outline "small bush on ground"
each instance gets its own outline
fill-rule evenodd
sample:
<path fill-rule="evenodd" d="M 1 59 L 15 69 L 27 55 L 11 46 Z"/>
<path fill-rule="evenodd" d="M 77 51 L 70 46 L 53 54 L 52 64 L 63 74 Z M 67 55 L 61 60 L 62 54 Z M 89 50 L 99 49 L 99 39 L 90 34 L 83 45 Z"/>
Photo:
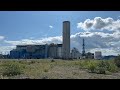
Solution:
<path fill-rule="evenodd" d="M 56 61 L 52 59 L 51 62 L 55 62 Z"/>
<path fill-rule="evenodd" d="M 107 71 L 112 72 L 117 72 L 118 71 L 118 67 L 116 65 L 114 61 L 110 61 L 108 62 L 104 62 L 106 63 L 106 67 Z"/>
<path fill-rule="evenodd" d="M 5 63 L 3 66 L 3 70 L 2 75 L 5 76 L 10 76 L 19 75 L 23 73 L 22 69 L 23 69 L 19 63 L 17 62 L 7 62 L 9 63 Z"/>
<path fill-rule="evenodd" d="M 48 72 L 48 69 L 44 69 L 44 72 Z"/>
<path fill-rule="evenodd" d="M 106 63 L 104 61 L 100 61 L 102 62 L 99 62 L 98 66 L 96 68 L 96 73 L 101 74 L 105 74 L 106 72 Z"/>
<path fill-rule="evenodd" d="M 88 64 L 88 71 L 89 69 L 91 73 L 95 73 L 95 72 L 97 65 L 95 62 L 91 61 L 89 61 Z"/>
<path fill-rule="evenodd" d="M 92 73 L 105 74 L 107 73 L 105 72 L 117 72 L 118 70 L 117 66 L 116 65 L 113 61 L 100 61 L 97 63 L 93 61 L 89 61 L 88 64 L 88 68 L 87 69 Z"/>
<path fill-rule="evenodd" d="M 119 66 L 120 68 L 120 55 L 117 57 L 116 57 L 114 61 L 118 68 Z"/>
<path fill-rule="evenodd" d="M 112 61 L 100 61 L 96 69 L 96 72 L 100 74 L 106 74 L 106 72 L 117 72 L 118 70 L 118 69 L 114 62 Z"/>

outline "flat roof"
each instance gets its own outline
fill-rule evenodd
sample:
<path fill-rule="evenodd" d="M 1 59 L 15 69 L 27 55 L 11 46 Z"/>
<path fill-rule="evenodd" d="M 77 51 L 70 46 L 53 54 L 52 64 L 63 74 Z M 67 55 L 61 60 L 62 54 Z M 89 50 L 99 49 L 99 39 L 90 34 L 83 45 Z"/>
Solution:
<path fill-rule="evenodd" d="M 71 22 L 69 21 L 63 21 L 63 23 L 67 22 Z"/>

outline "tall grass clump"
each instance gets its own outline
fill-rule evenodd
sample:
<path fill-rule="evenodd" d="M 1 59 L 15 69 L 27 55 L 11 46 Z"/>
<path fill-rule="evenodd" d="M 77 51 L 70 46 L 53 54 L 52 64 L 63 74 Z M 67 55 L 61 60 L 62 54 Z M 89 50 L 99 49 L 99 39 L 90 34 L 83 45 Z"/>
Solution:
<path fill-rule="evenodd" d="M 93 60 L 88 60 L 90 61 L 86 61 L 82 66 L 82 67 L 88 67 L 86 68 L 90 71 L 89 72 L 93 73 L 102 74 L 106 74 L 106 72 L 113 72 L 111 73 L 116 72 L 118 71 L 118 68 L 114 62 L 115 61 L 110 60 L 112 61 L 104 61 L 100 60 L 100 61 L 95 60 L 97 61 Z M 84 65 L 85 65 L 86 66 L 84 66 Z"/>
<path fill-rule="evenodd" d="M 96 73 L 101 74 L 105 74 L 107 69 L 105 68 L 107 67 L 105 62 L 104 61 L 100 61 L 102 62 L 99 62 L 96 68 Z"/>
<path fill-rule="evenodd" d="M 90 61 L 88 60 L 82 60 L 78 63 L 79 62 L 75 63 L 77 65 L 78 64 L 81 70 L 82 69 L 88 69 L 88 65 Z"/>
<path fill-rule="evenodd" d="M 97 63 L 94 61 L 89 61 L 87 65 L 88 70 L 92 73 L 95 73 L 96 71 Z"/>
<path fill-rule="evenodd" d="M 17 62 L 9 62 L 5 63 L 1 66 L 3 66 L 2 73 L 3 76 L 12 76 L 19 75 L 23 73 L 23 69 L 21 64 Z"/>
<path fill-rule="evenodd" d="M 111 73 L 116 72 L 118 71 L 118 69 L 114 62 L 112 61 L 100 61 L 97 66 L 96 69 L 96 73 L 101 74 L 106 74 L 108 72 L 113 72 Z"/>
<path fill-rule="evenodd" d="M 105 62 L 106 63 L 106 67 L 107 71 L 112 72 L 117 72 L 118 70 L 118 68 L 114 61 L 112 60 L 113 61 Z"/>

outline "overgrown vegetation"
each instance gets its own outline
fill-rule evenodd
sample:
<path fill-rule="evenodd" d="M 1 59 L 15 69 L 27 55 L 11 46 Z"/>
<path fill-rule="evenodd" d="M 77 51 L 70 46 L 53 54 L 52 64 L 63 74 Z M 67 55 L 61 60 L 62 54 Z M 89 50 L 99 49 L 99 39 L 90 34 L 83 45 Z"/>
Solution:
<path fill-rule="evenodd" d="M 118 62 L 120 59 L 111 60 L 59 60 L 53 59 L 55 60 L 50 60 L 32 59 L 26 59 L 24 60 L 0 60 L 0 78 L 22 78 L 29 77 L 29 79 L 35 79 L 39 78 L 44 79 L 49 79 L 53 78 L 57 79 L 64 78 L 76 78 L 74 79 L 81 78 L 106 78 L 106 75 L 110 74 L 112 78 L 112 73 L 113 74 L 120 71 Z M 117 75 L 113 77 L 114 78 L 119 75 Z M 115 60 L 119 60 L 117 61 Z M 102 76 L 99 76 L 100 75 Z M 119 77 L 120 79 L 120 76 Z"/>
<path fill-rule="evenodd" d="M 89 67 L 87 67 L 89 71 L 90 69 L 90 72 L 95 73 L 97 71 L 95 71 L 97 66 L 96 62 L 90 61 L 86 64 L 89 64 L 87 66 Z"/>
<path fill-rule="evenodd" d="M 14 61 L 14 62 L 9 61 L 3 64 L 3 70 L 2 75 L 5 76 L 10 76 L 19 75 L 23 73 L 23 69 L 22 65 L 21 65 L 17 62 Z"/>
<path fill-rule="evenodd" d="M 79 62 L 75 62 L 75 65 L 79 65 L 79 68 L 82 69 L 86 69 L 91 73 L 104 74 L 106 74 L 106 72 L 110 72 L 113 73 L 118 71 L 118 67 L 117 67 L 115 62 L 113 61 L 115 60 L 103 60 L 105 61 L 101 60 L 83 60 Z"/>

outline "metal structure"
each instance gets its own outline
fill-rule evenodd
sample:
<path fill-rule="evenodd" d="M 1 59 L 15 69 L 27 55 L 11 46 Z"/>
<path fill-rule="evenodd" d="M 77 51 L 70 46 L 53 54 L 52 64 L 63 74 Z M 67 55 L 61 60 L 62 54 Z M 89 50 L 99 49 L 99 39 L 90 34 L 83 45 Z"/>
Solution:
<path fill-rule="evenodd" d="M 83 43 L 82 48 L 83 46 L 82 51 L 82 56 L 85 57 L 85 48 L 84 37 L 83 39 Z"/>

